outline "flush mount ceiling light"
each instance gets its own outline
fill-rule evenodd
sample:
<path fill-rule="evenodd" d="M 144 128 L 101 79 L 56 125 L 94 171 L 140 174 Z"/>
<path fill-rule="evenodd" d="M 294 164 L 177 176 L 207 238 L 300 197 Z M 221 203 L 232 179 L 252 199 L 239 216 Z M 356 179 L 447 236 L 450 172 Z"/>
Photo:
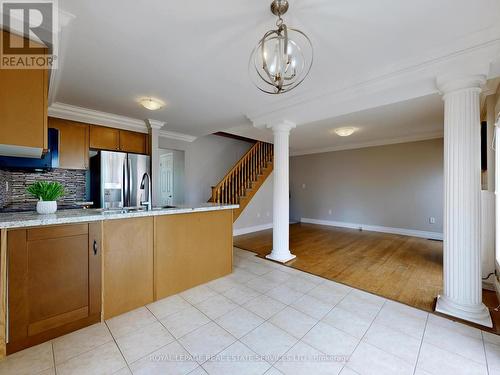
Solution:
<path fill-rule="evenodd" d="M 164 105 L 165 104 L 161 101 L 157 99 L 151 98 L 142 98 L 144 99 L 140 99 L 139 103 L 145 108 L 149 110 L 157 110 L 163 107 Z"/>
<path fill-rule="evenodd" d="M 340 128 L 334 129 L 334 131 L 338 136 L 345 137 L 352 135 L 357 129 L 353 127 L 344 127 Z"/>
<path fill-rule="evenodd" d="M 287 12 L 289 5 L 287 0 L 274 0 L 271 5 L 271 12 L 278 17 L 276 23 L 277 29 L 270 30 L 266 32 L 252 52 L 249 63 L 249 71 L 252 81 L 261 91 L 271 94 L 281 94 L 290 91 L 302 83 L 310 71 L 313 61 L 313 49 L 311 41 L 302 31 L 292 28 L 288 28 L 284 23 L 282 16 Z"/>

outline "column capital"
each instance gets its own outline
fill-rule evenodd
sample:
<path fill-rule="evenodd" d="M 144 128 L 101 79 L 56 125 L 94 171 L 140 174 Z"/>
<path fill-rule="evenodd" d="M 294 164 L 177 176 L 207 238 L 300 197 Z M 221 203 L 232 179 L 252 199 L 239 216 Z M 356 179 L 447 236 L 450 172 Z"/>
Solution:
<path fill-rule="evenodd" d="M 268 124 L 266 127 L 273 130 L 273 132 L 290 132 L 290 130 L 296 127 L 296 124 L 292 122 L 285 120 L 284 121 L 278 122 L 272 124 Z"/>
<path fill-rule="evenodd" d="M 149 129 L 161 129 L 166 123 L 166 122 L 150 119 L 146 119 L 145 121 L 148 128 Z"/>
<path fill-rule="evenodd" d="M 449 76 L 451 75 L 437 77 L 436 84 L 440 92 L 445 96 L 453 92 L 470 89 L 475 89 L 481 91 L 482 87 L 486 82 L 486 76 L 480 74 L 474 75 L 457 75 Z"/>

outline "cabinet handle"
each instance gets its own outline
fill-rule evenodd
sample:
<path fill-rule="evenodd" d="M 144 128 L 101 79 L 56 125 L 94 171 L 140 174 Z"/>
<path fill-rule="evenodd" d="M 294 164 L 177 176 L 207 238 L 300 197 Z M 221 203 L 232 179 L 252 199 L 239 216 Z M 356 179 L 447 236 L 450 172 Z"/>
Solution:
<path fill-rule="evenodd" d="M 95 239 L 93 242 L 93 251 L 94 255 L 98 255 L 97 254 L 98 249 L 97 242 Z"/>

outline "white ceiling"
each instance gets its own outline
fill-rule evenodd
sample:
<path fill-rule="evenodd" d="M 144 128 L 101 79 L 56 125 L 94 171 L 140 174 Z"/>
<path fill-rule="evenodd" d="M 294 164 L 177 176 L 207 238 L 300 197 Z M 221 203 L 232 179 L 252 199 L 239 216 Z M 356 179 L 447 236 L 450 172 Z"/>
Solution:
<path fill-rule="evenodd" d="M 290 9 L 284 20 L 289 24 L 299 28 L 310 36 L 315 48 L 315 62 L 309 78 L 293 92 L 279 97 L 262 94 L 250 83 L 247 71 L 248 58 L 251 50 L 263 33 L 274 25 L 274 18 L 268 9 L 270 1 L 199 0 L 181 1 L 150 0 L 146 2 L 134 0 L 60 0 L 59 6 L 76 17 L 62 30 L 60 67 L 53 88 L 53 101 L 140 119 L 149 118 L 166 122 L 166 130 L 198 136 L 232 128 L 232 132 L 247 132 L 252 120 L 281 116 L 302 125 L 293 132 L 292 147 L 301 150 L 338 146 L 343 142 L 370 142 L 382 136 L 404 137 L 419 132 L 432 132 L 442 129 L 442 105 L 438 97 L 431 96 L 395 105 L 390 105 L 371 112 L 348 113 L 437 92 L 435 87 L 429 88 L 429 79 L 438 69 L 446 71 L 444 63 L 472 51 L 500 42 L 499 26 L 500 0 L 424 0 L 412 1 L 390 0 L 290 0 Z M 325 133 L 329 128 L 350 123 L 359 124 L 362 131 L 345 140 Z M 167 102 L 167 107 L 152 113 L 140 107 L 136 101 L 143 96 L 154 96 Z M 391 95 L 381 95 L 378 91 L 382 81 L 392 83 L 398 78 Z M 318 107 L 320 98 L 325 102 Z M 342 102 L 349 96 L 350 102 Z"/>
<path fill-rule="evenodd" d="M 403 142 L 442 137 L 443 133 L 444 105 L 440 95 L 436 94 L 348 114 L 331 119 L 319 121 L 299 126 L 291 131 L 290 144 L 291 153 L 296 155 L 351 148 L 357 148 L 382 144 Z M 232 130 L 233 133 L 252 138 L 272 141 L 272 135 L 269 131 L 256 128 L 252 126 L 244 126 Z M 332 131 L 341 127 L 353 127 L 357 129 L 355 133 L 347 137 L 340 137 Z"/>

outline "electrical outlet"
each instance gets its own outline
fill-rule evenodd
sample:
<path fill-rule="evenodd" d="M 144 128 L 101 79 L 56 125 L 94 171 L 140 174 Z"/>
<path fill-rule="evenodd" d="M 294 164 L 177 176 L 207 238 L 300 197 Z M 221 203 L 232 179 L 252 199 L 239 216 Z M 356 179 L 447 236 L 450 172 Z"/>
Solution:
<path fill-rule="evenodd" d="M 436 222 L 436 221 L 435 217 L 430 217 L 429 220 L 430 225 L 431 224 L 435 224 Z"/>
<path fill-rule="evenodd" d="M 260 218 L 261 216 L 260 212 L 258 213 L 257 214 L 257 218 Z"/>
<path fill-rule="evenodd" d="M 306 185 L 304 182 L 302 185 L 302 189 L 306 189 Z"/>
<path fill-rule="evenodd" d="M 332 215 L 332 209 L 329 209 L 328 212 L 329 215 Z"/>

